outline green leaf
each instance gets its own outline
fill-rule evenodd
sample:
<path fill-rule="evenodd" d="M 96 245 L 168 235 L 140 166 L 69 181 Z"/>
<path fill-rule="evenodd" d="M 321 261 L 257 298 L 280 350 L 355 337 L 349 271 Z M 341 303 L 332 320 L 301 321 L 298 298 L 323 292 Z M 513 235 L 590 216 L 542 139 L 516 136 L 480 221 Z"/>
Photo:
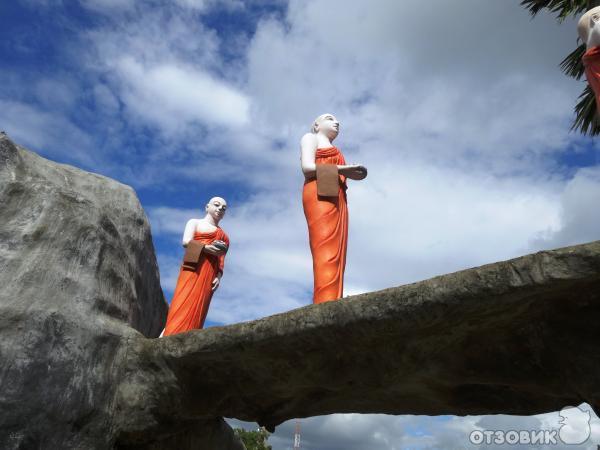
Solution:
<path fill-rule="evenodd" d="M 522 0 L 521 5 L 528 9 L 532 15 L 538 14 L 541 10 L 546 9 L 557 16 L 557 20 L 561 21 L 572 15 L 582 13 L 588 9 L 588 0 Z"/>
<path fill-rule="evenodd" d="M 579 97 L 579 101 L 575 107 L 575 120 L 570 130 L 578 131 L 585 135 L 590 135 L 592 136 L 600 134 L 600 124 L 598 119 L 595 96 L 589 85 L 588 85 Z"/>
<path fill-rule="evenodd" d="M 580 79 L 584 74 L 585 69 L 582 60 L 582 58 L 586 50 L 585 44 L 581 44 L 560 63 L 561 68 L 565 74 L 576 79 Z"/>

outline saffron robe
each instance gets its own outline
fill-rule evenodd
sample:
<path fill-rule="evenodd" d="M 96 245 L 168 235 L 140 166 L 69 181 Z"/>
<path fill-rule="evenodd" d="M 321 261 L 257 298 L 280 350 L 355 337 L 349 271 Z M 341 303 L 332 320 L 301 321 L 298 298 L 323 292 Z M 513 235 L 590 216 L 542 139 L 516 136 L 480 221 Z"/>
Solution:
<path fill-rule="evenodd" d="M 595 95 L 596 101 L 596 109 L 600 104 L 600 47 L 597 46 L 587 50 L 582 59 L 585 69 L 585 73 L 587 80 Z"/>
<path fill-rule="evenodd" d="M 190 330 L 203 328 L 212 296 L 212 282 L 218 274 L 223 272 L 225 255 L 217 256 L 202 252 L 196 270 L 191 270 L 181 267 L 173 298 L 169 310 L 163 336 L 180 333 Z M 205 245 L 209 244 L 216 240 L 223 240 L 229 247 L 229 238 L 221 228 L 217 228 L 214 232 L 195 232 L 193 239 Z"/>
<path fill-rule="evenodd" d="M 314 288 L 313 303 L 319 303 L 338 299 L 343 296 L 343 283 L 346 260 L 348 231 L 348 215 L 346 193 L 347 186 L 345 177 L 340 175 L 338 197 L 318 197 L 316 179 L 306 180 L 303 189 L 303 207 L 308 226 L 310 246 L 313 260 Z M 315 164 L 331 164 L 342 165 L 346 164 L 343 155 L 335 146 L 316 150 Z"/>

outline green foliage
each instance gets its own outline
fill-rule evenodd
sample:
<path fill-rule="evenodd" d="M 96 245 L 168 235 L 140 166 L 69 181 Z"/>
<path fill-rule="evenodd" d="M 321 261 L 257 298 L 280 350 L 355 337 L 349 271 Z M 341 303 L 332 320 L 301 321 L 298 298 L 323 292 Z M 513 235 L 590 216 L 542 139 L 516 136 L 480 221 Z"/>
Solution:
<path fill-rule="evenodd" d="M 588 9 L 588 0 L 522 0 L 520 4 L 530 11 L 532 15 L 538 14 L 541 10 L 546 9 L 550 11 L 551 13 L 556 14 L 558 20 L 561 21 L 570 16 L 579 14 Z"/>
<path fill-rule="evenodd" d="M 269 434 L 263 427 L 255 431 L 248 431 L 237 427 L 234 431 L 238 437 L 242 440 L 247 450 L 271 450 L 271 446 L 267 442 Z"/>
<path fill-rule="evenodd" d="M 558 21 L 562 21 L 570 16 L 578 15 L 595 6 L 600 6 L 600 1 L 594 0 L 522 0 L 521 5 L 528 9 L 533 16 L 545 9 L 556 15 Z M 579 98 L 574 110 L 575 114 L 575 118 L 571 128 L 572 131 L 578 131 L 585 135 L 596 135 L 600 134 L 600 128 L 599 124 L 596 104 L 593 91 L 587 85 Z M 584 74 L 584 67 L 582 61 L 582 57 L 585 52 L 585 44 L 581 44 L 560 63 L 560 67 L 565 74 L 576 79 L 581 79 Z"/>
<path fill-rule="evenodd" d="M 583 134 L 596 135 L 600 134 L 600 126 L 597 111 L 595 97 L 592 89 L 588 86 L 587 86 L 579 97 L 579 100 L 575 108 L 575 115 L 576 117 L 571 128 L 573 130 L 578 130 Z"/>
<path fill-rule="evenodd" d="M 565 74 L 576 79 L 581 79 L 584 74 L 584 66 L 582 60 L 582 58 L 586 50 L 585 44 L 581 44 L 563 60 L 560 64 L 561 68 Z"/>

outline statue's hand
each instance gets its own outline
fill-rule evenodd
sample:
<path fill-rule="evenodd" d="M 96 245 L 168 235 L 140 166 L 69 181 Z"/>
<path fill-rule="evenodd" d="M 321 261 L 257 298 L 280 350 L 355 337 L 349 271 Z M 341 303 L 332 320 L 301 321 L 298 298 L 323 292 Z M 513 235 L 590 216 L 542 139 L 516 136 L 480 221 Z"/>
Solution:
<path fill-rule="evenodd" d="M 359 165 L 348 165 L 342 172 L 346 177 L 355 180 L 361 180 L 367 177 L 367 170 L 365 166 Z"/>
<path fill-rule="evenodd" d="M 216 240 L 212 242 L 211 245 L 227 252 L 228 248 L 228 247 L 227 243 L 221 240 Z"/>
<path fill-rule="evenodd" d="M 213 244 L 205 245 L 203 250 L 207 253 L 216 256 L 220 256 L 226 253 L 227 252 L 227 248 L 226 243 L 224 248 L 223 246 L 213 243 L 211 243 Z"/>
<path fill-rule="evenodd" d="M 220 278 L 216 276 L 212 282 L 212 289 L 211 287 L 212 292 L 216 291 L 220 284 Z"/>

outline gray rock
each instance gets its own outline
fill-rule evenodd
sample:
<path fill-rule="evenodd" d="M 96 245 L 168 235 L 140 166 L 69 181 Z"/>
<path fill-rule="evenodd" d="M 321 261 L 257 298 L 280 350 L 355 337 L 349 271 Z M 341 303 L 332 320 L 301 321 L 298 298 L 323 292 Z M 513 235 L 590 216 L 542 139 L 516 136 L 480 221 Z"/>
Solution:
<path fill-rule="evenodd" d="M 151 434 L 152 423 L 160 424 L 165 418 L 222 415 L 260 423 L 271 429 L 286 419 L 343 412 L 432 415 L 537 414 L 588 401 L 598 411 L 600 390 L 598 386 L 600 351 L 600 241 L 587 244 L 539 253 L 430 279 L 422 282 L 307 307 L 252 322 L 185 333 L 153 341 L 138 340 L 127 361 L 134 364 L 126 370 L 118 403 L 124 411 L 134 409 L 128 429 Z M 145 386 L 146 396 L 129 396 L 127 386 Z M 149 396 L 159 408 L 141 411 Z M 144 367 L 146 378 L 142 381 L 134 368 Z"/>
<path fill-rule="evenodd" d="M 158 336 L 164 325 L 167 308 L 160 286 L 158 270 L 148 222 L 134 191 L 129 187 L 103 177 L 49 161 L 13 144 L 4 133 L 0 136 L 0 449 L 90 449 L 113 448 L 116 444 L 116 398 L 130 342 Z M 200 437 L 193 433 L 173 437 L 171 442 L 162 440 L 166 448 L 239 448 L 239 444 L 215 447 L 218 438 L 234 442 L 230 428 L 221 420 L 212 418 L 202 426 L 206 432 Z"/>
<path fill-rule="evenodd" d="M 600 357 L 600 241 L 521 257 L 398 287 L 295 310 L 256 321 L 155 339 L 165 320 L 166 306 L 158 283 L 158 273 L 147 221 L 132 190 L 111 180 L 44 160 L 18 147 L 0 135 L 0 329 L 0 448 L 244 449 L 221 416 L 261 422 L 271 429 L 286 419 L 342 412 L 404 414 L 537 414 L 588 401 L 598 412 L 600 397 L 598 361 Z"/>

